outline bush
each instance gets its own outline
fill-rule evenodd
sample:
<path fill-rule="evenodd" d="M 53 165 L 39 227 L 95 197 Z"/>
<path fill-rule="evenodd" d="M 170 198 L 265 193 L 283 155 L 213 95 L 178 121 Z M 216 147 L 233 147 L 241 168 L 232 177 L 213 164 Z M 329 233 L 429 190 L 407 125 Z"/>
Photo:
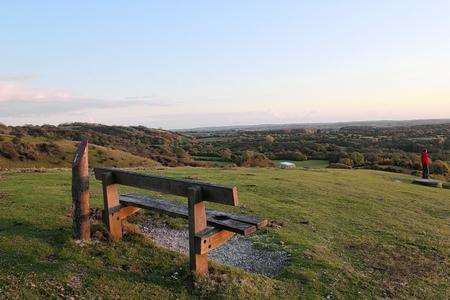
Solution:
<path fill-rule="evenodd" d="M 36 145 L 37 150 L 41 153 L 45 155 L 52 155 L 56 156 L 57 155 L 61 155 L 62 152 L 60 148 L 57 144 L 50 142 L 52 143 L 41 143 Z M 99 155 L 102 151 L 103 150 L 98 150 Z"/>
<path fill-rule="evenodd" d="M 360 166 L 364 165 L 365 161 L 364 155 L 359 152 L 355 152 L 357 151 L 353 152 L 350 155 L 351 160 L 353 160 L 354 165 L 359 166 Z"/>
<path fill-rule="evenodd" d="M 286 151 L 284 152 L 277 153 L 273 156 L 277 159 L 284 160 L 305 161 L 309 158 L 304 154 L 302 152 L 296 151 Z"/>
<path fill-rule="evenodd" d="M 410 159 L 411 163 L 410 169 L 411 168 L 415 170 L 421 170 L 422 167 L 421 162 L 421 157 L 419 155 L 415 154 L 411 154 L 410 156 L 411 160 Z"/>
<path fill-rule="evenodd" d="M 348 158 L 342 158 L 340 159 L 338 164 L 341 164 L 346 165 L 350 167 L 352 167 L 354 163 L 352 159 Z"/>
<path fill-rule="evenodd" d="M 188 160 L 190 159 L 190 155 L 182 148 L 180 147 L 176 147 L 175 150 L 175 154 L 179 159 L 183 159 Z"/>
<path fill-rule="evenodd" d="M 17 159 L 19 158 L 19 154 L 16 150 L 14 144 L 10 142 L 1 142 L 0 145 L 0 155 L 6 158 L 11 159 Z"/>
<path fill-rule="evenodd" d="M 226 148 L 221 150 L 220 149 L 219 153 L 221 157 L 224 161 L 230 161 L 232 157 L 232 153 L 230 149 L 229 148 Z"/>
<path fill-rule="evenodd" d="M 240 163 L 241 166 L 248 167 L 267 167 L 272 166 L 274 165 L 272 161 L 265 156 L 264 154 L 252 151 L 246 150 L 242 155 Z"/>
<path fill-rule="evenodd" d="M 275 141 L 275 138 L 271 135 L 266 135 L 265 140 L 266 143 L 271 144 Z"/>
<path fill-rule="evenodd" d="M 339 169 L 351 169 L 351 166 L 347 165 L 348 164 L 336 163 L 330 163 L 328 167 L 328 168 Z"/>
<path fill-rule="evenodd" d="M 449 167 L 447 163 L 440 160 L 436 160 L 431 163 L 431 172 L 435 174 L 443 175 L 447 175 L 449 172 Z"/>

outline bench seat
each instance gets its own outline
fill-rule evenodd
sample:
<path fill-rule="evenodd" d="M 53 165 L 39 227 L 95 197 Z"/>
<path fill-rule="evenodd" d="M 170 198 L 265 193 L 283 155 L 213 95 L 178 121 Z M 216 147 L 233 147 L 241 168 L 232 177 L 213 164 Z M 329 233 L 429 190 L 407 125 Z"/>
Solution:
<path fill-rule="evenodd" d="M 206 209 L 207 225 L 225 230 L 243 235 L 249 235 L 256 231 L 257 228 L 261 228 L 266 226 L 268 221 L 267 220 L 252 216 L 246 216 L 235 214 L 216 211 L 217 210 Z M 188 206 L 169 201 L 160 199 L 154 197 L 144 196 L 133 194 L 125 194 L 119 196 L 119 201 L 121 205 L 149 209 L 176 217 L 188 218 Z"/>

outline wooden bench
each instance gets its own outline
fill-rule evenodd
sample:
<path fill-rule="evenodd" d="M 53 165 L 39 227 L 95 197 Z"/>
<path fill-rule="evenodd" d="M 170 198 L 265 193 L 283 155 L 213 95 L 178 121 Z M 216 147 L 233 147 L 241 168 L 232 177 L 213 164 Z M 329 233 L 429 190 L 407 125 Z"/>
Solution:
<path fill-rule="evenodd" d="M 112 239 L 117 240 L 122 237 L 122 223 L 127 217 L 141 209 L 148 209 L 173 216 L 188 219 L 189 229 L 189 246 L 190 268 L 196 275 L 202 275 L 208 273 L 208 252 L 218 247 L 227 241 L 235 234 L 248 235 L 267 225 L 267 220 L 251 216 L 246 216 L 205 209 L 205 201 L 234 206 L 238 206 L 238 195 L 236 187 L 229 187 L 196 181 L 170 178 L 161 176 L 143 174 L 112 168 L 94 168 L 95 178 L 102 181 L 104 204 L 104 221 Z M 157 198 L 132 194 L 119 195 L 117 185 L 122 185 L 140 188 L 180 196 L 188 197 L 188 205 L 183 205 L 178 203 Z"/>

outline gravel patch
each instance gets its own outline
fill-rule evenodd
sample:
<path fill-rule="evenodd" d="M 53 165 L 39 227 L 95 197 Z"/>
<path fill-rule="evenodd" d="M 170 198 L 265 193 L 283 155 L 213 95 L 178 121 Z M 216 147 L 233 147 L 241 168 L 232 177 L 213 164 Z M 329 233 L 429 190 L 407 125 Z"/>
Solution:
<path fill-rule="evenodd" d="M 258 248 L 253 245 L 252 241 L 239 235 L 236 235 L 226 243 L 208 253 L 208 258 L 222 264 L 241 268 L 247 271 L 273 277 L 279 274 L 288 263 L 289 256 L 287 252 L 282 250 L 276 250 L 274 251 Z M 189 250 L 188 233 L 187 227 L 180 230 L 171 228 L 165 224 L 160 224 L 147 220 L 141 227 L 142 232 L 160 245 L 171 250 L 187 255 Z"/>

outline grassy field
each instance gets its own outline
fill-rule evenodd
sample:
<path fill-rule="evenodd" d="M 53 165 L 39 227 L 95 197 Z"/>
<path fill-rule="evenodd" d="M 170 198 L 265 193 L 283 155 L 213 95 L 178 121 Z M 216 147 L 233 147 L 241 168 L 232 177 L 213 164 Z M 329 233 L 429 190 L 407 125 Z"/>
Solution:
<path fill-rule="evenodd" d="M 96 241 L 86 245 L 77 245 L 71 239 L 71 221 L 66 215 L 70 205 L 70 172 L 62 170 L 43 173 L 13 173 L 0 175 L 0 295 L 8 298 L 71 297 L 174 298 L 206 297 L 223 298 L 365 298 L 380 297 L 446 299 L 450 292 L 449 274 L 450 228 L 450 190 L 430 188 L 411 184 L 410 176 L 365 170 L 332 170 L 328 169 L 294 170 L 243 168 L 230 169 L 164 168 L 152 172 L 178 177 L 186 177 L 227 184 L 238 184 L 242 207 L 230 209 L 240 212 L 260 215 L 275 221 L 279 226 L 269 228 L 251 238 L 262 247 L 284 248 L 291 256 L 289 266 L 277 278 L 270 278 L 211 263 L 211 275 L 191 287 L 188 280 L 187 257 L 158 247 L 152 241 L 131 233 L 119 242 Z M 92 206 L 101 207 L 101 191 L 98 182 L 91 180 Z"/>

